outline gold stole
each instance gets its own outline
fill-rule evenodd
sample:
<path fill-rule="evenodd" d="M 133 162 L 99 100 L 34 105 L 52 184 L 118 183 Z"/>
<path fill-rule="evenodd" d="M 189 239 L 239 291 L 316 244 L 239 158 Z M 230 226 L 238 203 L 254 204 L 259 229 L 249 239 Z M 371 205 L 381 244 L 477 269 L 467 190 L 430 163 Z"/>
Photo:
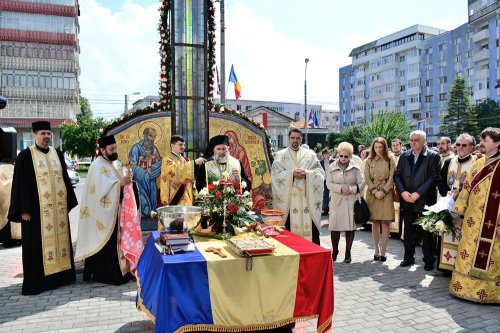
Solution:
<path fill-rule="evenodd" d="M 49 147 L 49 152 L 45 154 L 41 152 L 33 145 L 30 149 L 34 167 L 40 205 L 40 221 L 44 275 L 46 276 L 71 269 L 70 245 L 70 235 L 67 204 L 67 191 L 62 172 L 63 170 L 57 153 L 54 148 Z M 33 220 L 29 223 L 36 223 Z"/>
<path fill-rule="evenodd" d="M 446 180 L 451 189 L 458 189 L 462 187 L 464 181 L 466 176 L 475 160 L 475 156 L 471 156 L 467 162 L 463 163 L 459 163 L 458 160 L 459 156 L 457 155 L 451 158 Z"/>
<path fill-rule="evenodd" d="M 225 172 L 227 173 L 226 180 L 229 179 L 240 182 L 242 181 L 241 176 L 241 171 L 239 161 L 235 158 L 229 155 L 228 155 L 225 163 L 227 164 L 223 165 L 214 160 L 206 162 L 205 165 L 206 187 L 214 181 L 210 176 L 212 175 L 218 178 L 217 180 L 221 180 L 223 178 L 221 173 Z M 237 179 L 232 174 L 231 170 L 236 168 L 239 172 Z"/>
<path fill-rule="evenodd" d="M 194 172 L 194 161 L 190 161 L 181 156 L 181 157 L 170 152 L 169 155 L 164 157 L 162 164 L 160 188 L 160 201 L 161 205 L 171 205 L 171 202 L 175 197 L 179 191 L 183 191 L 181 198 L 177 204 L 180 205 L 193 205 L 193 183 L 195 179 Z"/>
<path fill-rule="evenodd" d="M 484 213 L 476 245 L 476 250 L 474 255 L 473 264 L 469 275 L 480 278 L 485 279 L 487 274 L 495 241 L 496 231 L 497 225 L 499 221 L 500 201 L 500 158 L 497 158 L 484 166 L 481 170 L 474 178 L 471 184 L 472 191 L 474 194 L 477 187 L 478 191 L 482 181 L 489 181 L 489 187 L 486 193 Z"/>

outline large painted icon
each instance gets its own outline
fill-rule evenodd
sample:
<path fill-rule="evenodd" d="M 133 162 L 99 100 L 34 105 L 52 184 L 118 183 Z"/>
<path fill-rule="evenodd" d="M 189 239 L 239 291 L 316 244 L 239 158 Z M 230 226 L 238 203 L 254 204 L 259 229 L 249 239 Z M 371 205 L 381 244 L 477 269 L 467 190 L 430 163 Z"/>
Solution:
<path fill-rule="evenodd" d="M 141 211 L 142 217 L 149 217 L 152 210 L 156 210 L 158 195 L 157 179 L 160 175 L 161 171 L 162 158 L 156 145 L 163 138 L 163 132 L 159 124 L 154 121 L 146 121 L 139 125 L 137 131 L 137 136 L 143 139 L 133 145 L 129 153 L 129 162 L 133 172 L 135 180 L 138 186 L 139 192 Z"/>

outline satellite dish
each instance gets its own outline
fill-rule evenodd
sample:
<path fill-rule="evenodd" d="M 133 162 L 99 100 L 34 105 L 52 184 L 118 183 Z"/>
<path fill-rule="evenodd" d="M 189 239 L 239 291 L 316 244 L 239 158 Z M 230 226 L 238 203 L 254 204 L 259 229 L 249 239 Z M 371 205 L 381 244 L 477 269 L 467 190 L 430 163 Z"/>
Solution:
<path fill-rule="evenodd" d="M 2 109 L 6 107 L 7 103 L 7 99 L 5 97 L 1 96 L 0 97 L 0 109 Z"/>

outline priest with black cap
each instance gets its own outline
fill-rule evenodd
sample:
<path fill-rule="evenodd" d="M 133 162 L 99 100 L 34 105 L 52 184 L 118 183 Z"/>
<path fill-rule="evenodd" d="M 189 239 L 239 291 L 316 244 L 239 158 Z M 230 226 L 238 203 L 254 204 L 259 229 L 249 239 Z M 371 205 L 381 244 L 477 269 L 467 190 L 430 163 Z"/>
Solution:
<path fill-rule="evenodd" d="M 241 163 L 239 160 L 231 156 L 229 152 L 229 138 L 225 135 L 218 135 L 211 138 L 203 156 L 208 161 L 203 165 L 201 165 L 196 178 L 196 187 L 198 191 L 202 190 L 206 185 L 225 178 L 242 183 L 241 189 L 251 191 L 251 182 L 247 176 Z"/>
<path fill-rule="evenodd" d="M 63 154 L 49 145 L 52 135 L 50 123 L 46 121 L 39 121 L 32 124 L 34 144 L 21 152 L 16 159 L 11 194 L 11 199 L 8 217 L 10 221 L 21 223 L 22 233 L 22 249 L 23 277 L 22 295 L 33 295 L 75 282 L 75 272 L 68 214 L 78 203 L 68 175 L 66 165 Z"/>
<path fill-rule="evenodd" d="M 78 238 L 75 256 L 75 261 L 85 260 L 83 279 L 86 283 L 90 281 L 116 285 L 124 284 L 132 278 L 129 264 L 120 248 L 120 232 L 119 219 L 120 205 L 122 201 L 123 187 L 132 182 L 132 174 L 128 172 L 124 175 L 121 164 L 118 160 L 117 144 L 113 135 L 98 138 L 98 156 L 90 165 L 81 201 L 78 228 Z M 140 202 L 136 195 L 136 203 Z"/>

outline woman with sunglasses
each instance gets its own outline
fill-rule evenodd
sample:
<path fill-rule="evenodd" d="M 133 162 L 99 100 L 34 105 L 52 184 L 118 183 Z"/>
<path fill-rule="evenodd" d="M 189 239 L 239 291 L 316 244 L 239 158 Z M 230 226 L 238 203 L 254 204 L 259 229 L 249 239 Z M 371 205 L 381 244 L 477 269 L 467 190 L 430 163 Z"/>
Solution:
<path fill-rule="evenodd" d="M 364 172 L 364 178 L 366 183 L 367 189 L 365 198 L 370 211 L 370 218 L 372 225 L 372 235 L 374 246 L 374 261 L 386 261 L 386 252 L 390 231 L 390 225 L 395 216 L 394 206 L 392 194 L 394 183 L 393 178 L 395 170 L 395 161 L 393 157 L 389 155 L 388 145 L 385 139 L 381 137 L 378 137 L 373 140 L 368 158 L 365 163 Z M 382 242 L 379 246 L 380 240 L 380 228 L 382 228 Z"/>
<path fill-rule="evenodd" d="M 351 250 L 354 237 L 357 226 L 354 219 L 354 205 L 357 195 L 362 192 L 364 186 L 364 182 L 361 170 L 351 159 L 353 152 L 353 147 L 350 143 L 342 142 L 337 149 L 338 152 L 337 159 L 331 164 L 327 173 L 327 180 L 326 184 L 330 192 L 330 199 L 329 230 L 331 231 L 332 251 L 332 260 L 336 261 L 339 250 L 340 233 L 344 230 L 346 241 L 346 249 L 344 263 L 351 263 Z"/>

